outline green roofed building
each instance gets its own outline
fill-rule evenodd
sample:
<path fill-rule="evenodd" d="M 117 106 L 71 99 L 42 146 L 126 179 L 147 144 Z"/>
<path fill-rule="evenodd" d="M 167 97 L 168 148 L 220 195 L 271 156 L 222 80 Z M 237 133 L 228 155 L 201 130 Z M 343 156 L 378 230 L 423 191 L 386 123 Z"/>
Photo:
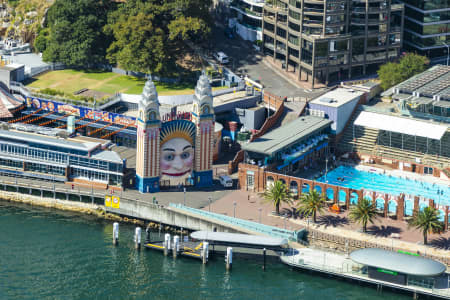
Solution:
<path fill-rule="evenodd" d="M 264 135 L 242 146 L 244 153 L 244 162 L 248 164 L 256 165 L 274 170 L 291 172 L 302 166 L 308 166 L 312 161 L 325 155 L 328 153 L 328 134 L 330 133 L 332 121 L 316 116 L 303 116 L 285 125 L 275 129 Z"/>

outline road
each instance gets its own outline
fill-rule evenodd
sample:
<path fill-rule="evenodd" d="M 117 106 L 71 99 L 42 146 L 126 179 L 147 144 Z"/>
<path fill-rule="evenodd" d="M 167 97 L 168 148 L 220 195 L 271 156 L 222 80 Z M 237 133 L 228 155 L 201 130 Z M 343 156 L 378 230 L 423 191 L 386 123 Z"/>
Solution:
<path fill-rule="evenodd" d="M 224 28 L 218 25 L 213 28 L 212 39 L 210 45 L 213 51 L 224 51 L 231 59 L 231 63 L 227 66 L 237 73 L 247 74 L 251 78 L 255 80 L 259 80 L 264 86 L 266 90 L 274 94 L 284 97 L 312 97 L 316 92 L 310 92 L 293 84 L 263 63 L 263 56 L 253 48 L 253 44 L 247 41 L 242 40 L 238 35 L 231 39 L 224 36 Z"/>

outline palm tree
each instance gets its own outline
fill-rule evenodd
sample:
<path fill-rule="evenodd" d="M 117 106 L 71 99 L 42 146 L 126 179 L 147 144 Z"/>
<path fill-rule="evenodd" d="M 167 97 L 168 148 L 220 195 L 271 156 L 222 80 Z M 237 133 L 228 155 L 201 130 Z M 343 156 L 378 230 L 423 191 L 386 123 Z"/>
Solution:
<path fill-rule="evenodd" d="M 432 207 L 425 207 L 423 210 L 414 215 L 410 222 L 409 221 L 408 227 L 414 227 L 422 231 L 424 241 L 424 245 L 427 245 L 427 237 L 429 233 L 440 233 L 443 228 L 443 224 L 439 220 L 439 211 Z"/>
<path fill-rule="evenodd" d="M 312 189 L 307 193 L 303 193 L 300 198 L 299 203 L 298 211 L 303 214 L 307 216 L 313 216 L 313 222 L 316 223 L 316 217 L 317 213 L 321 213 L 326 202 L 325 196 L 314 189 Z"/>
<path fill-rule="evenodd" d="M 278 180 L 264 192 L 264 197 L 266 201 L 267 202 L 271 202 L 275 206 L 277 215 L 279 215 L 279 210 L 280 204 L 284 202 L 284 203 L 291 204 L 292 202 L 292 194 L 285 184 L 281 181 Z"/>
<path fill-rule="evenodd" d="M 367 232 L 367 224 L 369 223 L 373 223 L 376 218 L 377 218 L 376 206 L 373 202 L 372 204 L 369 198 L 363 198 L 356 206 L 352 208 L 349 215 L 351 219 L 357 223 L 361 223 L 363 227 L 363 232 Z"/>

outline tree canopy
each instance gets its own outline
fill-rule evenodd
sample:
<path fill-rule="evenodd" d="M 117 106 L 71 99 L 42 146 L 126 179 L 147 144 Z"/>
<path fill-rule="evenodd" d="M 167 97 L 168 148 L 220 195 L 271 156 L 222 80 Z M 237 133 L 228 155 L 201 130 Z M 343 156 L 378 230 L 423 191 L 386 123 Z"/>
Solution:
<path fill-rule="evenodd" d="M 153 72 L 157 73 L 173 69 L 176 60 L 183 52 L 186 41 L 198 42 L 208 37 L 212 22 L 209 10 L 211 0 L 129 0 L 125 3 L 121 4 L 119 8 L 109 15 L 108 22 L 104 29 L 105 33 L 113 36 L 114 40 L 107 51 L 107 58 L 110 62 L 128 70 L 137 71 L 146 73 Z"/>
<path fill-rule="evenodd" d="M 317 213 L 321 213 L 323 210 L 323 208 L 326 204 L 325 194 L 320 194 L 316 189 L 310 189 L 308 193 L 303 193 L 300 198 L 299 204 L 298 211 L 306 216 L 313 216 L 313 222 L 316 223 L 316 217 Z"/>
<path fill-rule="evenodd" d="M 105 57 L 106 49 L 109 45 L 109 39 L 102 30 L 107 21 L 108 12 L 113 6 L 111 0 L 56 0 L 54 4 L 49 8 L 47 22 L 50 33 L 47 37 L 39 35 L 37 39 L 38 47 L 44 49 L 43 56 L 44 61 L 57 62 L 61 62 L 69 66 L 80 67 L 87 67 L 92 64 L 105 61 Z M 44 34 L 46 31 L 40 31 Z"/>
<path fill-rule="evenodd" d="M 351 219 L 357 223 L 358 223 L 362 224 L 363 228 L 363 232 L 367 232 L 367 225 L 368 223 L 372 223 L 377 219 L 377 215 L 376 208 L 375 204 L 371 202 L 369 198 L 363 198 L 357 205 L 350 210 L 350 214 L 349 215 Z"/>
<path fill-rule="evenodd" d="M 409 78 L 426 70 L 429 60 L 425 56 L 421 56 L 417 54 L 413 53 L 408 53 L 401 58 L 398 63 L 390 62 L 381 66 L 378 72 L 379 77 L 381 81 L 381 87 L 385 90 L 406 80 Z"/>
<path fill-rule="evenodd" d="M 292 194 L 288 189 L 286 185 L 282 181 L 278 180 L 272 185 L 267 188 L 264 194 L 264 198 L 266 202 L 270 202 L 271 203 L 275 206 L 276 210 L 276 214 L 278 215 L 280 214 L 280 210 L 279 209 L 281 204 L 284 203 L 288 204 L 292 204 Z"/>
<path fill-rule="evenodd" d="M 414 227 L 422 231 L 423 237 L 423 242 L 425 246 L 428 242 L 427 240 L 428 234 L 433 233 L 440 233 L 443 228 L 443 223 L 439 221 L 439 211 L 432 207 L 425 207 L 423 210 L 414 215 L 409 224 L 409 227 Z"/>

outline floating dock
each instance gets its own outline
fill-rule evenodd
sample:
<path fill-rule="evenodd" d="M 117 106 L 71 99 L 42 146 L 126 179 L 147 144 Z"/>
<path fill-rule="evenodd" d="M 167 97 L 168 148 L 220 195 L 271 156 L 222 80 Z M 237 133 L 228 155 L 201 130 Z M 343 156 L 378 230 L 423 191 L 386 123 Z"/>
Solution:
<path fill-rule="evenodd" d="M 177 255 L 179 255 L 197 259 L 202 260 L 202 256 L 203 242 L 198 242 L 189 241 L 185 242 L 180 242 L 179 249 Z M 147 249 L 158 250 L 156 251 L 164 252 L 165 250 L 164 241 L 153 241 L 144 243 L 144 247 Z M 172 247 L 166 250 L 166 255 L 172 253 L 176 250 Z"/>

